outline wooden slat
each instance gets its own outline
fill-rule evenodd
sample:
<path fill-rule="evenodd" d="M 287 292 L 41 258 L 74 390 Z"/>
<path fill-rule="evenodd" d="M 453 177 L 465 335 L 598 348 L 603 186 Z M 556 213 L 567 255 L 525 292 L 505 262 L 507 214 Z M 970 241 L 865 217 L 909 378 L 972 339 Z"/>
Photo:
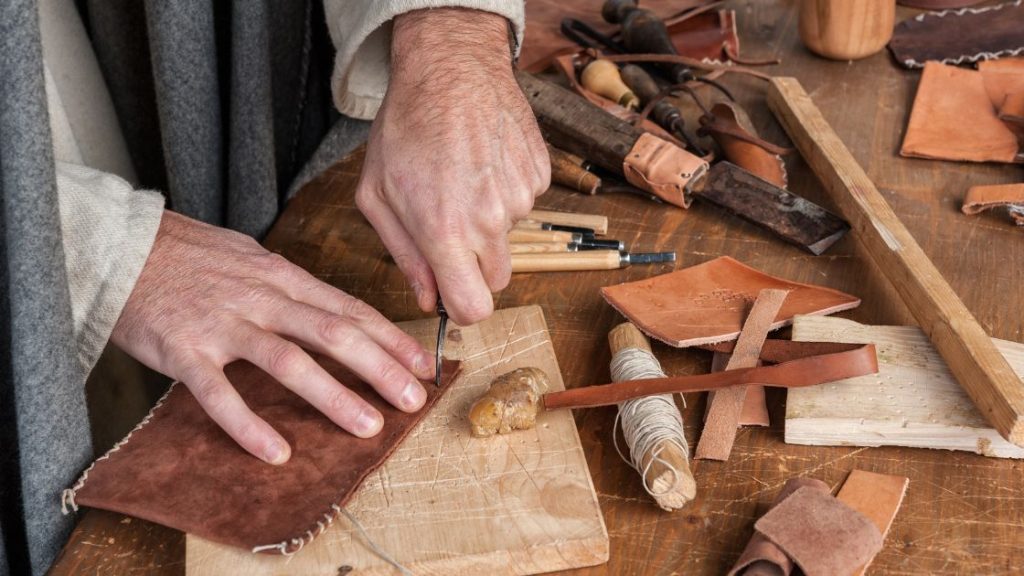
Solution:
<path fill-rule="evenodd" d="M 1024 446 L 1024 385 L 992 343 L 989 337 L 920 247 L 818 109 L 796 78 L 779 77 L 772 80 L 768 92 L 768 105 L 854 230 L 855 234 L 877 266 L 893 285 L 924 331 L 946 361 L 954 375 L 984 416 L 1003 437 L 1015 444 Z"/>

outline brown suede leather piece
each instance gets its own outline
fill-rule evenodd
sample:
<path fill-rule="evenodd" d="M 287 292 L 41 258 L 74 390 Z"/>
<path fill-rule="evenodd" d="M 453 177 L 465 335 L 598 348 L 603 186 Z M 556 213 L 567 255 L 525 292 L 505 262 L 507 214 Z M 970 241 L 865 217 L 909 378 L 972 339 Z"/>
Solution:
<path fill-rule="evenodd" d="M 755 576 L 774 574 L 781 576 L 787 576 L 791 573 L 794 566 L 793 561 L 777 546 L 756 530 L 732 569 L 728 572 L 727 576 Z M 769 508 L 769 511 L 782 502 L 796 491 L 802 488 L 813 490 L 826 494 L 830 493 L 829 485 L 817 479 L 797 477 L 787 481 Z"/>
<path fill-rule="evenodd" d="M 872 520 L 826 493 L 806 486 L 795 491 L 756 522 L 755 530 L 777 546 L 798 565 L 807 576 L 849 576 L 870 561 L 881 549 L 883 541 L 882 534 Z"/>
<path fill-rule="evenodd" d="M 793 282 L 771 276 L 749 267 L 727 256 L 723 256 L 689 268 L 639 281 L 601 288 L 601 293 L 608 302 L 649 336 L 676 347 L 686 347 L 732 340 L 737 337 L 749 306 L 762 288 L 787 289 L 791 292 L 771 328 L 776 329 L 790 324 L 796 314 L 828 314 L 853 308 L 861 304 L 858 298 L 830 288 Z"/>
<path fill-rule="evenodd" d="M 889 46 L 897 62 L 908 68 L 919 68 L 929 61 L 959 64 L 1014 55 L 1024 49 L 1024 3 L 1017 0 L 995 6 L 966 10 L 961 13 L 949 12 L 937 14 L 922 14 L 898 23 Z"/>
<path fill-rule="evenodd" d="M 291 460 L 277 467 L 263 462 L 245 452 L 207 416 L 186 386 L 176 384 L 145 425 L 134 432 L 123 446 L 100 459 L 88 471 L 74 498 L 78 504 L 132 515 L 219 542 L 249 549 L 286 542 L 289 553 L 309 542 L 335 515 L 334 505 L 344 506 L 365 478 L 380 466 L 454 382 L 460 363 L 445 360 L 441 388 L 425 383 L 428 397 L 425 407 L 411 415 L 392 407 L 366 384 L 342 367 L 321 357 L 317 359 L 330 374 L 380 410 L 385 422 L 383 431 L 371 439 L 359 439 L 341 429 L 307 402 L 249 363 L 237 362 L 226 367 L 226 374 L 251 409 L 282 434 L 292 447 Z"/>
<path fill-rule="evenodd" d="M 1019 143 L 1014 133 L 1006 123 L 999 119 L 993 97 L 1001 104 L 1011 83 L 1006 73 L 979 72 L 929 61 L 923 72 L 900 153 L 904 156 L 982 162 L 1023 162 L 1024 158 L 1019 152 Z"/>

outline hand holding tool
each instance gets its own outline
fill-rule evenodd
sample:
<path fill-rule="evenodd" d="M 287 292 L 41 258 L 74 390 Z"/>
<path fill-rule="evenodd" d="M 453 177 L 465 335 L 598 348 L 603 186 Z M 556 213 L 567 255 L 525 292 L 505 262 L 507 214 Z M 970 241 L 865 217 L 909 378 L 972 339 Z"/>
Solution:
<path fill-rule="evenodd" d="M 547 253 L 515 254 L 511 255 L 512 269 L 513 273 L 526 272 L 585 271 L 592 270 L 605 270 L 622 268 L 632 264 L 648 264 L 674 262 L 676 258 L 675 252 L 643 253 L 623 253 L 616 250 L 595 250 L 582 252 L 564 253 Z"/>

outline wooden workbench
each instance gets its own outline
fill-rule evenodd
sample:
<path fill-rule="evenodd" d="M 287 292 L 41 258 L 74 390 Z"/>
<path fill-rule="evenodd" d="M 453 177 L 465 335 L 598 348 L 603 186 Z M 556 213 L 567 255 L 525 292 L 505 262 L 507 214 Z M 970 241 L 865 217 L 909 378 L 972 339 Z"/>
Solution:
<path fill-rule="evenodd" d="M 835 485 L 853 468 L 909 476 L 910 489 L 884 547 L 869 572 L 873 574 L 967 573 L 995 574 L 1019 571 L 1024 540 L 1024 462 L 986 458 L 972 454 L 897 448 L 809 447 L 783 444 L 784 393 L 769 391 L 772 428 L 741 430 L 729 462 L 696 462 L 698 499 L 674 515 L 657 509 L 643 491 L 636 473 L 620 460 L 611 442 L 614 409 L 581 410 L 575 416 L 611 538 L 611 562 L 580 574 L 722 574 L 731 566 L 752 533 L 752 525 L 788 477 L 813 476 Z M 967 186 L 1021 181 L 1024 173 L 1020 167 L 909 160 L 897 154 L 920 73 L 897 69 L 886 52 L 855 63 L 824 61 L 804 50 L 796 33 L 796 2 L 730 1 L 737 12 L 746 57 L 779 56 L 784 63 L 769 72 L 797 77 L 941 272 L 992 336 L 1024 342 L 1024 230 L 1015 229 L 1002 213 L 968 217 L 958 211 Z M 711 206 L 696 203 L 688 212 L 622 196 L 587 197 L 555 189 L 538 200 L 540 207 L 611 215 L 610 235 L 639 249 L 678 250 L 680 269 L 724 254 L 781 277 L 830 286 L 863 297 L 862 307 L 842 316 L 872 324 L 913 324 L 912 318 L 879 271 L 873 268 L 852 237 L 845 238 L 824 256 L 812 257 Z M 361 158 L 357 157 L 337 166 L 294 198 L 265 243 L 325 280 L 367 301 L 395 321 L 421 317 L 411 290 L 352 201 Z M 496 300 L 496 307 L 541 304 L 568 388 L 608 381 L 607 331 L 623 319 L 599 298 L 598 287 L 666 272 L 669 267 L 637 267 L 588 273 L 517 275 Z M 112 513 L 88 511 L 52 572 L 56 574 L 86 573 L 183 575 L 185 537 L 179 532 Z M 762 134 L 779 143 L 786 140 L 764 105 L 763 84 L 755 79 L 729 80 Z M 707 371 L 709 354 L 654 346 L 668 373 Z M 814 177 L 799 158 L 789 159 L 791 189 L 829 206 Z M 705 402 L 692 394 L 685 414 L 687 438 L 695 442 Z M 916 13 L 901 7 L 897 20 Z"/>

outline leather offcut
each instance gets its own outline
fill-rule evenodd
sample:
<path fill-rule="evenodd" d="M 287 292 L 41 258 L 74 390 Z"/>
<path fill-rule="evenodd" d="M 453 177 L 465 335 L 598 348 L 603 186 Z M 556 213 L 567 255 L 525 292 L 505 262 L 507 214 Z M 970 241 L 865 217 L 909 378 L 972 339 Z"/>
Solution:
<path fill-rule="evenodd" d="M 922 68 L 929 60 L 949 64 L 962 64 L 1013 56 L 1024 55 L 1024 3 L 1020 0 L 992 6 L 921 14 L 897 24 L 889 47 L 898 63 L 908 68 Z"/>
<path fill-rule="evenodd" d="M 649 133 L 644 133 L 637 140 L 623 161 L 623 172 L 627 181 L 637 187 L 652 193 L 668 203 L 687 208 L 692 202 L 689 192 L 689 187 L 706 173 L 709 165 L 707 161 L 688 152 L 680 147 Z"/>
<path fill-rule="evenodd" d="M 962 212 L 969 215 L 977 214 L 994 208 L 1005 207 L 1016 225 L 1024 227 L 1024 183 L 1016 184 L 976 186 L 969 188 L 962 206 Z"/>
<path fill-rule="evenodd" d="M 393 407 L 347 369 L 324 358 L 316 359 L 336 379 L 376 407 L 384 416 L 384 429 L 373 438 L 359 439 L 340 428 L 306 401 L 251 364 L 239 361 L 226 367 L 225 374 L 251 409 L 279 432 L 292 446 L 291 460 L 280 466 L 269 465 L 248 454 L 211 420 L 185 385 L 176 384 L 143 424 L 118 447 L 96 461 L 75 486 L 74 503 L 109 510 L 145 519 L 217 542 L 256 551 L 292 553 L 311 541 L 327 527 L 368 475 L 377 469 L 424 417 L 456 379 L 460 363 L 445 360 L 441 388 L 426 382 L 427 400 L 424 407 L 411 415 Z"/>

